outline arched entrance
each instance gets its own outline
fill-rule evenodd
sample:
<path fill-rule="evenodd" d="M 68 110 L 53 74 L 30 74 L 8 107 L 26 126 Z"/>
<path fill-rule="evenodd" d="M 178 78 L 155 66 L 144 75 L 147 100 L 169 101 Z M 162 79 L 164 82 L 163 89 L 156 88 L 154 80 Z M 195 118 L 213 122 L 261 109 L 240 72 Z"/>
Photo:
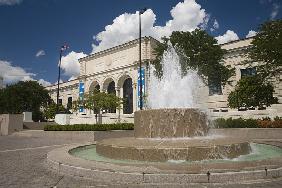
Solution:
<path fill-rule="evenodd" d="M 90 86 L 89 88 L 89 92 L 94 92 L 92 91 L 96 90 L 100 92 L 100 86 L 98 82 L 97 81 L 93 81 Z"/>
<path fill-rule="evenodd" d="M 111 94 L 115 94 L 116 96 L 115 83 L 116 82 L 112 81 L 108 84 L 107 91 L 107 93 Z M 111 113 L 116 113 L 116 109 L 114 107 L 113 109 L 109 109 L 108 112 Z"/>
<path fill-rule="evenodd" d="M 123 113 L 126 114 L 132 114 L 133 112 L 133 94 L 132 79 L 130 78 L 128 78 L 124 81 L 123 86 L 123 100 L 124 98 Z"/>

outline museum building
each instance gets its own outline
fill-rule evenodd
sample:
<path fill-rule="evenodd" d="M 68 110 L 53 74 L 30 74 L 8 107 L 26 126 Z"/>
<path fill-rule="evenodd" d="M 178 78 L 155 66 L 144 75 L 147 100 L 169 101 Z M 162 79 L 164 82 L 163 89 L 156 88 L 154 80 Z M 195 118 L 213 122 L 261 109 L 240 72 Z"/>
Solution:
<path fill-rule="evenodd" d="M 124 98 L 125 102 L 120 112 L 124 121 L 133 121 L 133 113 L 139 109 L 139 84 L 138 80 L 139 70 L 139 40 L 136 39 L 120 45 L 92 54 L 83 58 L 79 59 L 80 67 L 80 75 L 77 79 L 66 82 L 60 84 L 60 93 L 59 102 L 65 106 L 70 107 L 72 103 L 85 93 L 91 92 L 95 89 L 109 93 L 114 93 L 119 97 Z M 275 104 L 262 110 L 254 109 L 250 109 L 243 111 L 228 108 L 227 103 L 227 99 L 229 94 L 234 88 L 237 82 L 243 76 L 255 74 L 256 72 L 254 67 L 247 67 L 243 62 L 246 58 L 246 52 L 251 45 L 252 38 L 229 42 L 221 45 L 222 48 L 227 50 L 222 62 L 226 65 L 229 65 L 236 68 L 236 74 L 229 79 L 229 83 L 224 88 L 220 85 L 207 86 L 206 90 L 209 94 L 207 106 L 214 118 L 219 117 L 251 117 L 256 118 L 268 116 L 273 117 L 278 116 L 282 116 L 282 104 Z M 141 50 L 142 66 L 141 75 L 145 81 L 142 84 L 146 96 L 146 87 L 150 78 L 150 64 L 155 57 L 153 50 L 159 41 L 151 37 L 142 37 L 141 42 Z M 275 89 L 274 95 L 279 98 L 279 103 L 282 103 L 282 75 L 271 80 Z M 56 102 L 57 92 L 57 84 L 46 87 L 50 93 L 51 98 Z M 80 108 L 79 113 L 74 113 L 76 117 L 87 116 L 91 117 L 93 113 L 89 110 Z M 104 115 L 110 119 L 115 119 L 119 110 L 111 109 Z"/>

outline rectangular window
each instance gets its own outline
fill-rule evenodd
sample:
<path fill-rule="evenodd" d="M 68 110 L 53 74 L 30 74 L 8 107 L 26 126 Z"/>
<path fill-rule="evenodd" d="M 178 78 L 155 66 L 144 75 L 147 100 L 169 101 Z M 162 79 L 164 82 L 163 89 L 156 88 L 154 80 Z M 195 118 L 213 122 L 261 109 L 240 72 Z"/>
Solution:
<path fill-rule="evenodd" d="M 72 108 L 72 97 L 68 97 L 68 99 L 67 108 L 70 109 Z"/>
<path fill-rule="evenodd" d="M 256 70 L 253 66 L 253 68 L 240 69 L 241 73 L 241 78 L 248 76 L 252 76 L 256 75 Z"/>
<path fill-rule="evenodd" d="M 62 99 L 59 99 L 58 102 L 61 106 L 62 104 Z"/>
<path fill-rule="evenodd" d="M 213 83 L 209 82 L 208 84 L 209 90 L 209 95 L 222 95 L 222 87 L 220 82 L 218 83 Z"/>

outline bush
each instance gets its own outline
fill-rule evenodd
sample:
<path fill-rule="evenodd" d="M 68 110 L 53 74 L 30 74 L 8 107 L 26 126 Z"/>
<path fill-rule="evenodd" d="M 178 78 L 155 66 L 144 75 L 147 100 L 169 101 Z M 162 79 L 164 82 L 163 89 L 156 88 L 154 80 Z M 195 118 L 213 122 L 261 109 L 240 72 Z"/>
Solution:
<path fill-rule="evenodd" d="M 66 125 L 47 125 L 44 127 L 44 131 L 99 131 L 118 130 L 133 130 L 134 128 L 134 124 L 132 123 L 120 123 L 116 124 L 84 124 Z"/>
<path fill-rule="evenodd" d="M 213 121 L 215 128 L 282 128 L 282 118 L 277 117 L 272 120 L 269 118 L 257 119 L 245 119 L 241 118 L 235 119 L 230 118 L 226 119 L 222 118 L 219 118 Z"/>
<path fill-rule="evenodd" d="M 257 120 L 251 119 L 244 119 L 240 118 L 236 119 L 228 118 L 229 119 L 220 118 L 215 120 L 214 121 L 215 128 L 258 128 L 258 125 Z"/>

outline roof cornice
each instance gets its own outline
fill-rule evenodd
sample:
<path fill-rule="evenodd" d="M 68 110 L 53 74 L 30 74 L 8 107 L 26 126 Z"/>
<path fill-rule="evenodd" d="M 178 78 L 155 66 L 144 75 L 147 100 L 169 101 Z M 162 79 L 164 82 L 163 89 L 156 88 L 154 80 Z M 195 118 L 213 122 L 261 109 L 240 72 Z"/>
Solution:
<path fill-rule="evenodd" d="M 134 45 L 138 43 L 139 39 L 135 39 L 130 41 L 129 41 L 125 43 L 112 47 L 102 51 L 97 52 L 93 54 L 91 54 L 85 57 L 78 59 L 79 62 L 85 61 L 105 54 L 113 52 L 113 51 L 122 49 L 127 47 L 130 46 Z M 141 38 L 141 41 L 145 41 L 152 40 L 158 42 L 159 42 L 158 40 L 150 36 L 145 36 Z"/>

